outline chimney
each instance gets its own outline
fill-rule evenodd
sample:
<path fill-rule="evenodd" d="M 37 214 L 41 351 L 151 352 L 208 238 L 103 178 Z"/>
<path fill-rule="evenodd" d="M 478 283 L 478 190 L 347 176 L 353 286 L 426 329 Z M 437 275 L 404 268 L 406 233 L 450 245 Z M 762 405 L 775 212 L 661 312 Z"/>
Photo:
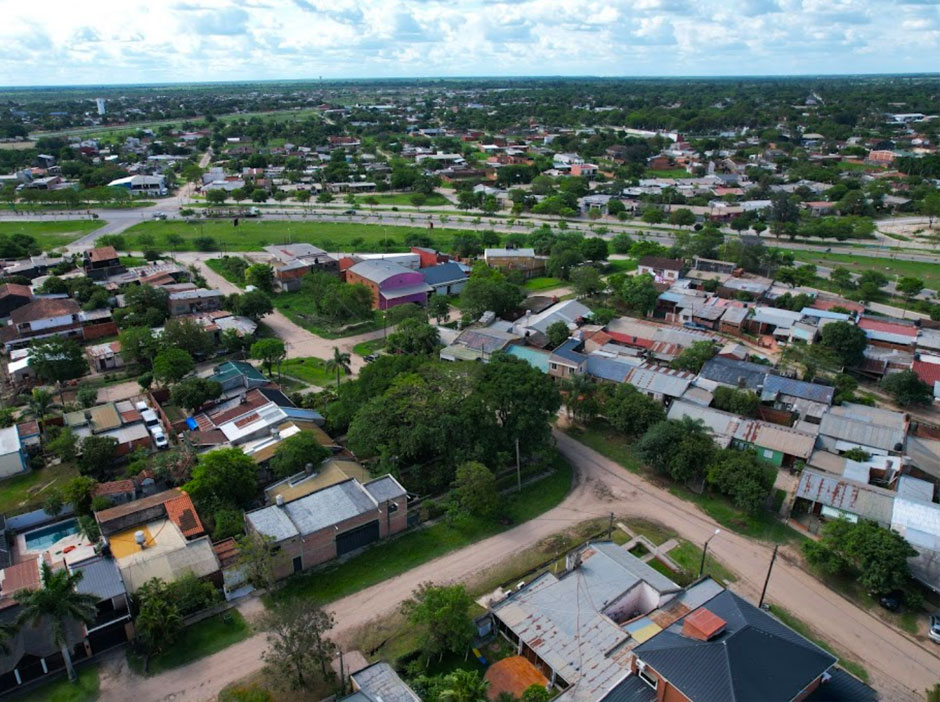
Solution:
<path fill-rule="evenodd" d="M 727 622 L 713 613 L 705 607 L 700 607 L 685 618 L 683 622 L 682 631 L 682 635 L 686 637 L 702 641 L 709 641 L 725 630 Z"/>
<path fill-rule="evenodd" d="M 283 495 L 279 494 L 277 494 L 275 498 L 276 505 L 279 507 L 284 507 L 285 505 L 285 501 Z"/>
<path fill-rule="evenodd" d="M 146 545 L 146 538 L 145 533 L 141 530 L 137 530 L 134 535 L 135 543 L 139 546 L 141 550 L 145 549 Z"/>

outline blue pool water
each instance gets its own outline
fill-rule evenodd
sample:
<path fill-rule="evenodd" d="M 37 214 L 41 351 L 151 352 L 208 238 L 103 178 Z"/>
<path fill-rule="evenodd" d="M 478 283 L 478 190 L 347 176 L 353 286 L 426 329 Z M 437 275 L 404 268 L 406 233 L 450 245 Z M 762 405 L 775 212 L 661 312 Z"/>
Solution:
<path fill-rule="evenodd" d="M 61 539 L 78 532 L 77 520 L 71 519 L 60 522 L 29 532 L 24 535 L 26 548 L 30 550 L 43 550 L 48 548 Z"/>

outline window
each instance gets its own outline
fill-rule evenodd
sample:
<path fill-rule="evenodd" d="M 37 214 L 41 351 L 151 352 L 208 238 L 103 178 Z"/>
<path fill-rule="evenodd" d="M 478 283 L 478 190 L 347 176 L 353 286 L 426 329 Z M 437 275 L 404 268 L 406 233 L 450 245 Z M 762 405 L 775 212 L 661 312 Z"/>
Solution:
<path fill-rule="evenodd" d="M 773 451 L 768 449 L 764 449 L 763 454 L 765 458 L 771 459 L 775 456 Z"/>
<path fill-rule="evenodd" d="M 658 676 L 643 664 L 641 662 L 637 672 L 638 677 L 655 690 L 658 685 Z"/>
<path fill-rule="evenodd" d="M 388 503 L 388 510 L 389 514 L 397 512 L 399 508 L 398 504 L 393 502 L 389 502 L 391 503 Z"/>

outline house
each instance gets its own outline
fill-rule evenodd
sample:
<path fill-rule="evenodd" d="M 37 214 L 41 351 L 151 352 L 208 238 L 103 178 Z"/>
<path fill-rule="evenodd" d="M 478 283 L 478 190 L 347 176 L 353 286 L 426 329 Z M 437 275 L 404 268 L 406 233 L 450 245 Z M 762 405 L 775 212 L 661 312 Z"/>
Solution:
<path fill-rule="evenodd" d="M 282 555 L 276 567 L 276 577 L 283 578 L 344 555 L 404 530 L 407 525 L 407 494 L 403 487 L 390 474 L 363 484 L 354 478 L 335 484 L 289 502 L 281 496 L 275 504 L 245 513 L 247 530 L 271 538 Z"/>
<path fill-rule="evenodd" d="M 733 435 L 732 447 L 741 450 L 754 450 L 758 458 L 775 466 L 790 468 L 797 465 L 797 461 L 807 462 L 812 454 L 816 443 L 816 434 L 755 419 L 742 419 Z"/>
<path fill-rule="evenodd" d="M 447 263 L 453 260 L 450 255 L 442 253 L 433 249 L 423 247 L 411 246 L 410 252 L 419 256 L 419 267 L 423 269 Z"/>
<path fill-rule="evenodd" d="M 771 403 L 773 408 L 790 412 L 797 416 L 802 420 L 818 424 L 825 413 L 832 404 L 835 391 L 833 387 L 799 380 L 771 374 L 767 374 L 764 379 L 760 395 L 762 403 Z"/>
<path fill-rule="evenodd" d="M 155 577 L 169 582 L 189 572 L 220 587 L 222 583 L 220 567 L 210 540 L 188 495 L 178 489 L 173 489 L 95 512 L 95 518 L 129 592 L 133 594 L 145 583 Z"/>
<path fill-rule="evenodd" d="M 443 360 L 453 361 L 462 360 L 479 360 L 486 363 L 494 353 L 504 350 L 511 344 L 520 339 L 519 335 L 503 330 L 495 325 L 490 327 L 471 327 L 461 332 L 453 342 L 441 350 L 439 356 Z"/>
<path fill-rule="evenodd" d="M 79 440 L 89 436 L 111 437 L 117 441 L 116 457 L 128 455 L 137 449 L 149 450 L 152 444 L 152 440 L 139 410 L 128 399 L 94 406 L 90 408 L 66 413 L 63 418 L 65 426 L 69 426 Z"/>
<path fill-rule="evenodd" d="M 119 254 L 113 246 L 105 246 L 86 250 L 83 255 L 83 267 L 87 277 L 100 281 L 125 272 L 126 268 L 121 264 Z"/>
<path fill-rule="evenodd" d="M 123 368 L 125 364 L 121 352 L 121 345 L 119 341 L 114 341 L 101 344 L 92 345 L 85 347 L 85 353 L 88 358 L 91 368 L 93 372 L 105 372 L 118 369 Z"/>
<path fill-rule="evenodd" d="M 699 377 L 714 381 L 720 384 L 739 389 L 744 388 L 756 391 L 762 390 L 767 374 L 773 371 L 772 367 L 748 361 L 743 361 L 717 356 L 707 361 L 700 370 Z"/>
<path fill-rule="evenodd" d="M 4 343 L 6 350 L 19 346 L 28 345 L 31 341 L 50 336 L 83 337 L 82 324 L 80 318 L 80 308 L 77 302 L 69 298 L 39 298 L 12 311 L 7 325 L 0 330 L 0 338 Z"/>
<path fill-rule="evenodd" d="M 110 481 L 96 484 L 92 493 L 93 497 L 100 497 L 108 501 L 113 505 L 122 504 L 133 501 L 136 497 L 137 489 L 133 480 L 125 479 L 124 480 Z"/>
<path fill-rule="evenodd" d="M 383 310 L 403 304 L 414 303 L 422 306 L 426 304 L 428 295 L 433 289 L 425 281 L 423 273 L 405 267 L 392 261 L 378 260 L 371 260 L 357 263 L 346 270 L 346 282 L 350 284 L 361 284 L 370 289 L 375 309 Z"/>
<path fill-rule="evenodd" d="M 224 295 L 220 290 L 210 290 L 198 288 L 199 289 L 171 292 L 168 298 L 168 304 L 170 316 L 178 316 L 215 311 L 221 309 Z"/>
<path fill-rule="evenodd" d="M 469 278 L 469 273 L 464 265 L 454 262 L 448 262 L 420 269 L 425 281 L 432 289 L 432 294 L 449 295 L 457 295 L 462 291 Z"/>
<path fill-rule="evenodd" d="M 527 310 L 523 317 L 517 320 L 513 326 L 513 330 L 520 335 L 524 335 L 528 332 L 539 332 L 544 334 L 552 324 L 560 322 L 566 325 L 571 332 L 575 330 L 594 316 L 592 310 L 582 303 L 573 299 L 558 302 L 534 314 Z"/>
<path fill-rule="evenodd" d="M 31 288 L 29 286 L 18 284 L 8 283 L 0 286 L 0 319 L 7 319 L 13 311 L 31 302 L 34 298 Z"/>
<path fill-rule="evenodd" d="M 339 268 L 338 262 L 330 256 L 324 250 L 310 244 L 301 243 L 266 246 L 264 250 L 271 254 L 278 263 L 274 267 L 275 279 L 279 288 L 285 291 L 294 291 L 300 289 L 303 276 L 313 271 L 333 273 L 338 274 Z"/>
<path fill-rule="evenodd" d="M 637 274 L 648 274 L 652 276 L 656 282 L 665 282 L 672 283 L 679 279 L 685 266 L 684 262 L 681 260 L 655 256 L 644 256 L 639 259 L 638 265 Z"/>
<path fill-rule="evenodd" d="M 223 393 L 230 394 L 233 390 L 238 391 L 261 387 L 269 384 L 268 379 L 256 368 L 250 363 L 243 361 L 227 361 L 214 367 L 212 373 L 206 379 L 218 382 L 222 387 Z"/>
<path fill-rule="evenodd" d="M 125 189 L 130 192 L 132 196 L 164 196 L 168 193 L 165 176 L 161 175 L 148 175 L 138 174 L 114 180 L 108 183 L 108 187 L 121 188 Z"/>
<path fill-rule="evenodd" d="M 912 350 L 917 343 L 918 329 L 912 321 L 863 316 L 858 319 L 858 327 L 864 331 L 870 345 L 901 350 Z"/>
<path fill-rule="evenodd" d="M 392 666 L 383 661 L 378 661 L 349 675 L 352 693 L 344 697 L 340 698 L 339 702 L 421 702 L 420 697 L 401 679 Z"/>
<path fill-rule="evenodd" d="M 530 248 L 489 248 L 484 250 L 484 260 L 488 266 L 496 268 L 505 273 L 513 271 L 518 271 L 526 279 L 538 276 L 544 275 L 547 257 L 541 256 L 536 256 L 534 249 Z"/>
<path fill-rule="evenodd" d="M 682 396 L 695 377 L 693 373 L 659 367 L 654 365 L 644 364 L 633 368 L 623 381 L 634 386 L 637 390 L 651 398 L 667 405 L 677 398 Z"/>
<path fill-rule="evenodd" d="M 0 428 L 0 479 L 6 478 L 29 471 L 28 453 L 21 439 L 18 427 L 14 426 Z"/>
<path fill-rule="evenodd" d="M 541 674 L 560 702 L 644 702 L 684 700 L 695 702 L 724 702 L 732 700 L 788 701 L 803 698 L 817 688 L 825 688 L 825 700 L 874 700 L 873 691 L 860 683 L 852 687 L 853 696 L 834 696 L 836 685 L 848 684 L 836 658 L 706 576 L 684 588 L 612 542 L 592 542 L 567 556 L 564 573 L 542 573 L 489 606 L 495 631 L 515 648 L 511 671 L 496 671 L 501 681 L 510 676 L 536 680 Z"/>
<path fill-rule="evenodd" d="M 909 423 L 907 416 L 903 413 L 851 403 L 843 403 L 842 405 L 831 407 L 821 419 L 819 429 L 819 446 L 833 453 L 843 453 L 853 448 L 860 448 L 872 455 L 903 455 Z"/>
<path fill-rule="evenodd" d="M 583 342 L 575 338 L 570 338 L 551 352 L 549 359 L 549 376 L 565 379 L 577 374 L 582 374 L 586 371 L 588 355 L 581 352 L 583 348 Z"/>

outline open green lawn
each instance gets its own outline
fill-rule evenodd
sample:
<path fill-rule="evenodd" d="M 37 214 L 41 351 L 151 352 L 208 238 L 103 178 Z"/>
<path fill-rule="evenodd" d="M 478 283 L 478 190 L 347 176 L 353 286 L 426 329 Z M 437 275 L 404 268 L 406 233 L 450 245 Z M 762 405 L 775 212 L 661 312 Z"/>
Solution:
<path fill-rule="evenodd" d="M 839 665 L 845 670 L 863 681 L 868 682 L 869 676 L 866 669 L 860 664 L 854 661 L 841 657 L 837 651 L 824 640 L 814 635 L 808 625 L 784 608 L 771 604 L 770 611 L 783 623 L 803 636 L 809 639 L 822 648 L 839 657 Z"/>
<path fill-rule="evenodd" d="M 683 168 L 675 168 L 659 170 L 647 169 L 642 177 L 647 178 L 671 178 L 675 179 L 686 178 L 692 178 L 693 176 Z"/>
<path fill-rule="evenodd" d="M 369 341 L 362 342 L 353 346 L 353 351 L 357 354 L 364 357 L 368 355 L 373 354 L 384 348 L 386 341 L 384 338 L 380 338 Z"/>
<path fill-rule="evenodd" d="M 147 675 L 154 675 L 189 663 L 222 650 L 249 637 L 252 632 L 244 618 L 235 608 L 199 622 L 183 630 L 176 642 L 164 653 L 150 659 Z M 133 670 L 143 673 L 143 659 L 128 652 L 128 661 Z"/>
<path fill-rule="evenodd" d="M 43 250 L 48 250 L 67 245 L 79 238 L 103 226 L 104 222 L 93 220 L 62 220 L 60 221 L 27 221 L 19 222 L 4 221 L 0 222 L 0 235 L 25 234 L 33 237 Z"/>
<path fill-rule="evenodd" d="M 195 239 L 201 237 L 211 237 L 215 249 L 226 251 L 256 251 L 268 245 L 290 241 L 310 243 L 330 251 L 381 250 L 387 245 L 387 251 L 407 251 L 406 238 L 413 233 L 431 237 L 433 247 L 447 250 L 454 236 L 467 231 L 454 229 L 436 229 L 432 231 L 422 226 L 416 216 L 416 226 L 410 227 L 370 224 L 306 221 L 240 220 L 239 227 L 234 227 L 232 220 L 215 220 L 195 221 L 191 224 L 175 221 L 146 221 L 129 228 L 126 235 L 129 241 L 134 241 L 135 235 L 147 232 L 154 236 L 158 245 L 170 250 L 196 250 Z M 177 248 L 169 245 L 165 237 L 171 234 L 178 234 L 184 238 L 184 243 Z"/>
<path fill-rule="evenodd" d="M 327 387 L 335 384 L 335 373 L 327 370 L 323 359 L 313 357 L 288 359 L 281 363 L 281 373 L 303 381 L 307 383 L 321 387 Z"/>
<path fill-rule="evenodd" d="M 565 281 L 554 277 L 534 277 L 525 281 L 523 288 L 529 291 L 540 291 L 553 289 L 565 285 Z"/>
<path fill-rule="evenodd" d="M 855 272 L 861 272 L 867 269 L 879 270 L 891 279 L 897 276 L 910 276 L 918 278 L 924 281 L 927 287 L 935 289 L 940 288 L 940 265 L 932 263 L 891 259 L 887 252 L 881 257 L 828 253 L 813 251 L 791 250 L 797 262 L 810 263 L 831 268 L 838 267 L 843 267 Z"/>
<path fill-rule="evenodd" d="M 721 495 L 697 494 L 682 486 L 666 483 L 666 487 L 673 494 L 697 505 L 707 514 L 725 527 L 749 537 L 777 542 L 797 541 L 803 538 L 800 534 L 785 525 L 768 512 L 762 512 L 757 515 L 750 515 L 736 508 Z M 663 480 L 650 472 L 637 457 L 629 440 L 602 422 L 596 422 L 585 429 L 567 429 L 566 434 L 613 460 L 628 470 L 653 479 L 659 485 Z"/>
<path fill-rule="evenodd" d="M 411 199 L 414 193 L 399 193 L 389 194 L 376 193 L 367 195 L 357 196 L 356 200 L 357 204 L 368 206 L 373 198 L 381 205 L 401 205 L 410 207 L 414 207 Z M 450 201 L 442 194 L 435 192 L 426 197 L 425 202 L 420 206 L 441 206 L 450 204 Z"/>
<path fill-rule="evenodd" d="M 637 269 L 639 263 L 634 259 L 616 259 L 616 260 L 607 260 L 607 273 L 611 274 L 632 271 Z"/>
<path fill-rule="evenodd" d="M 25 702 L 93 702 L 98 699 L 100 682 L 98 667 L 94 665 L 86 665 L 77 668 L 78 680 L 72 684 L 64 675 L 54 681 L 42 685 L 23 695 L 15 695 L 11 698 Z"/>
<path fill-rule="evenodd" d="M 350 323 L 336 324 L 322 318 L 317 313 L 312 299 L 304 290 L 277 294 L 273 298 L 274 306 L 293 322 L 317 335 L 327 338 L 339 338 L 374 331 L 382 328 L 383 320 L 382 315 L 377 311 L 373 311 L 372 318 Z"/>
<path fill-rule="evenodd" d="M 243 275 L 237 275 L 231 266 L 225 264 L 233 258 L 231 257 L 224 257 L 222 258 L 215 258 L 206 260 L 205 263 L 209 268 L 230 282 L 240 287 L 244 287 L 245 283 Z"/>
<path fill-rule="evenodd" d="M 145 265 L 147 262 L 146 258 L 135 256 L 131 256 L 121 256 L 119 260 L 121 264 L 126 267 L 132 267 Z"/>
<path fill-rule="evenodd" d="M 483 522 L 468 519 L 452 521 L 445 518 L 431 526 L 417 529 L 360 554 L 343 563 L 292 578 L 278 593 L 277 597 L 308 597 L 319 603 L 327 603 L 395 576 L 430 560 L 475 542 L 535 517 L 560 503 L 571 489 L 571 465 L 559 460 L 559 467 L 554 473 L 525 487 L 521 494 L 514 494 L 507 498 L 506 516 L 512 524 L 506 525 L 496 522 Z"/>
<path fill-rule="evenodd" d="M 78 475 L 77 468 L 71 464 L 61 464 L 56 466 L 36 470 L 0 481 L 0 512 L 9 516 L 29 511 L 40 506 L 53 486 L 60 488 L 72 478 Z"/>

